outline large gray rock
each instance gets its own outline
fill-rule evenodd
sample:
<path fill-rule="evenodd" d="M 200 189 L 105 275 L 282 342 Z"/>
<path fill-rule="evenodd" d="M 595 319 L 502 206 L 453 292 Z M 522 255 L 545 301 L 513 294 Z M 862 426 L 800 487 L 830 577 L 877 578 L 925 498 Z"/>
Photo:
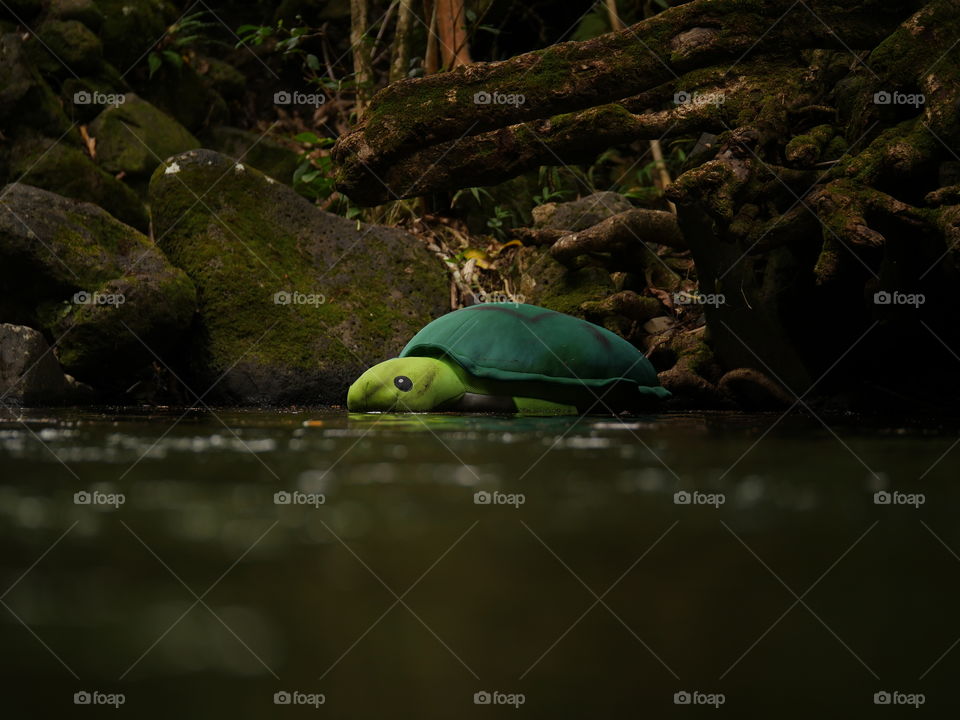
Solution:
<path fill-rule="evenodd" d="M 92 392 L 89 387 L 76 382 L 72 377 L 64 374 L 41 332 L 29 327 L 0 323 L 0 398 L 6 403 L 33 405 L 68 404 L 83 402 L 92 399 Z"/>
<path fill-rule="evenodd" d="M 183 272 L 171 265 L 151 241 L 132 227 L 122 224 L 101 208 L 22 184 L 8 185 L 0 194 L 0 321 L 41 327 L 56 341 L 60 364 L 78 379 L 105 388 L 123 388 L 142 366 L 155 362 L 149 349 L 168 358 L 192 319 L 196 298 L 192 283 Z"/>
<path fill-rule="evenodd" d="M 186 271 L 198 288 L 199 320 L 192 350 L 194 375 L 202 379 L 201 388 L 223 376 L 215 388 L 219 400 L 246 403 L 342 403 L 349 383 L 370 365 L 394 356 L 420 327 L 449 309 L 449 289 L 446 271 L 419 239 L 395 229 L 365 225 L 320 210 L 283 184 L 211 150 L 198 150 L 176 156 L 152 176 L 149 195 L 157 241 L 172 262 Z"/>

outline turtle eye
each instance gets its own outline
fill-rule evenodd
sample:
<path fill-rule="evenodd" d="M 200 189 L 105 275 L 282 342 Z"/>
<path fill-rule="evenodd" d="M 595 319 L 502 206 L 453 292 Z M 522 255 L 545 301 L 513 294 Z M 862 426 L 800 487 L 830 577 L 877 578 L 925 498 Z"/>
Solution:
<path fill-rule="evenodd" d="M 409 392 L 413 387 L 413 382 L 409 377 L 401 375 L 394 378 L 394 384 L 400 391 L 405 392 Z"/>

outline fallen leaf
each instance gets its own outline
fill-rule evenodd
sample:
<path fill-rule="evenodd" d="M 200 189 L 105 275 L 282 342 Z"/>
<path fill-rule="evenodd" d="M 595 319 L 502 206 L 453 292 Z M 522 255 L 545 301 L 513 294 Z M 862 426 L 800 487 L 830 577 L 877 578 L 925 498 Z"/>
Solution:
<path fill-rule="evenodd" d="M 81 125 L 79 129 L 88 154 L 92 159 L 96 159 L 96 138 L 89 135 L 86 125 Z"/>
<path fill-rule="evenodd" d="M 463 253 L 463 257 L 469 261 L 473 261 L 474 265 L 483 269 L 490 269 L 492 266 L 491 262 L 485 251 L 474 248 L 467 248 Z"/>

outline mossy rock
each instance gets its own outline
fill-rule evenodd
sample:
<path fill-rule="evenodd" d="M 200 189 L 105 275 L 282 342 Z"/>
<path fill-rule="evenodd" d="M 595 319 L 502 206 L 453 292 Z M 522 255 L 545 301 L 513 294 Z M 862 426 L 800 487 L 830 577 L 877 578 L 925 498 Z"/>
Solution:
<path fill-rule="evenodd" d="M 584 303 L 599 302 L 616 292 L 615 285 L 608 272 L 596 267 L 586 267 L 576 270 L 570 270 L 554 259 L 545 247 L 524 247 L 515 252 L 509 267 L 505 272 L 515 293 L 522 297 L 524 302 L 540 306 L 586 319 L 585 313 L 582 307 Z"/>
<path fill-rule="evenodd" d="M 117 70 L 109 63 L 103 62 L 98 68 L 97 74 L 80 78 L 68 77 L 61 84 L 60 96 L 76 122 L 88 124 L 107 107 L 111 106 L 111 101 L 120 96 L 126 97 L 129 88 Z"/>
<path fill-rule="evenodd" d="M 547 203 L 533 209 L 533 216 L 536 227 L 543 228 L 578 231 L 591 227 L 607 218 L 633 208 L 629 200 L 616 192 L 606 191 L 595 193 L 577 200 L 561 203 Z"/>
<path fill-rule="evenodd" d="M 136 194 L 126 185 L 101 169 L 78 147 L 48 138 L 35 136 L 21 140 L 15 145 L 11 162 L 11 175 L 24 183 L 50 191 L 69 198 L 93 203 L 102 207 L 119 220 L 144 232 L 148 231 L 149 219 L 146 210 Z"/>
<path fill-rule="evenodd" d="M 185 270 L 198 287 L 199 313 L 192 359 L 193 375 L 202 386 L 223 376 L 216 386 L 217 400 L 248 404 L 343 403 L 349 383 L 370 366 L 394 355 L 426 323 L 448 310 L 449 287 L 445 270 L 419 239 L 392 228 L 366 226 L 320 210 L 288 188 L 256 170 L 208 149 L 181 154 L 156 171 L 151 181 L 149 198 L 158 242 L 172 262 Z M 194 193 L 205 196 L 203 203 L 197 203 Z"/>
<path fill-rule="evenodd" d="M 40 80 L 39 76 L 30 66 L 23 53 L 23 46 L 21 38 L 12 32 L 0 36 L 0 117 L 6 116 Z"/>
<path fill-rule="evenodd" d="M 76 382 L 71 376 L 63 373 L 46 340 L 40 332 L 29 327 L 0 322 L 0 394 L 8 400 L 19 404 L 39 405 L 81 404 L 93 400 L 91 388 Z"/>
<path fill-rule="evenodd" d="M 0 4 L 0 18 L 7 19 L 13 22 L 28 22 L 32 20 L 44 10 L 44 4 L 43 0 L 5 0 L 4 4 Z"/>
<path fill-rule="evenodd" d="M 101 167 L 112 173 L 123 172 L 132 177 L 147 177 L 168 157 L 200 146 L 200 142 L 181 124 L 151 104 L 130 93 L 123 104 L 106 108 L 90 125 L 90 136 L 97 138 L 97 158 Z"/>
<path fill-rule="evenodd" d="M 95 205 L 75 201 L 47 191 L 19 183 L 7 186 L 0 195 L 0 219 L 0 284 L 6 289 L 0 302 L 0 322 L 24 322 L 45 329 L 48 338 L 57 340 L 57 351 L 62 367 L 79 379 L 104 389 L 122 390 L 142 367 L 155 361 L 151 351 L 170 359 L 192 318 L 197 294 L 185 273 L 171 265 L 148 238 Z"/>
<path fill-rule="evenodd" d="M 127 0 L 95 0 L 96 6 L 103 18 L 100 34 L 106 59 L 125 74 L 137 64 L 145 60 L 145 56 L 150 47 L 149 43 L 154 43 L 162 36 L 169 23 L 176 19 L 178 12 L 173 5 L 163 0 L 138 0 L 134 2 Z"/>
<path fill-rule="evenodd" d="M 190 130 L 196 132 L 206 127 L 226 123 L 229 118 L 229 108 L 221 95 L 204 81 L 191 65 L 184 63 L 179 68 L 165 62 L 143 89 L 143 97 L 174 118 Z"/>
<path fill-rule="evenodd" d="M 103 59 L 103 49 L 100 39 L 84 24 L 76 20 L 47 19 L 38 28 L 39 43 L 31 44 L 32 53 L 39 69 L 44 73 L 59 76 L 73 76 L 86 74 L 96 71 Z"/>
<path fill-rule="evenodd" d="M 232 127 L 215 127 L 203 136 L 204 146 L 241 161 L 246 165 L 251 166 L 276 180 L 290 185 L 299 163 L 299 157 L 297 153 L 269 137 Z"/>
<path fill-rule="evenodd" d="M 49 17 L 61 20 L 75 20 L 83 23 L 86 27 L 95 32 L 100 31 L 104 18 L 103 14 L 93 0 L 51 0 L 49 5 L 48 12 Z"/>
<path fill-rule="evenodd" d="M 65 114 L 57 97 L 41 76 L 30 60 L 20 36 L 14 33 L 7 33 L 0 36 L 0 120 L 8 120 L 4 125 L 5 134 L 11 135 L 11 129 L 28 128 L 58 137 L 68 132 L 72 125 Z"/>
<path fill-rule="evenodd" d="M 202 57 L 198 64 L 198 74 L 204 86 L 217 92 L 224 98 L 230 100 L 239 100 L 244 94 L 247 87 L 247 80 L 246 76 L 229 63 L 215 58 L 207 57 Z"/>

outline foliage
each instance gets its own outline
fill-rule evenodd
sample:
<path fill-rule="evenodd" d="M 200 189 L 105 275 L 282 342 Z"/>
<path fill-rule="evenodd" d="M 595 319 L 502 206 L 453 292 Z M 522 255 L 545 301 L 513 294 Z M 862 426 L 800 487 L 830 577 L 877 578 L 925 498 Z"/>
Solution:
<path fill-rule="evenodd" d="M 212 39 L 208 33 L 209 29 L 218 27 L 217 23 L 205 21 L 206 9 L 182 17 L 173 24 L 168 27 L 164 35 L 147 57 L 150 79 L 165 63 L 178 71 L 183 65 L 185 56 L 191 47 L 198 44 L 210 44 L 219 42 Z"/>
<path fill-rule="evenodd" d="M 294 138 L 305 146 L 300 156 L 300 163 L 293 177 L 293 188 L 303 196 L 323 204 L 330 210 L 351 219 L 358 218 L 362 209 L 352 204 L 345 196 L 335 191 L 334 174 L 330 153 L 326 152 L 335 142 L 332 138 L 320 137 L 311 132 L 303 132 Z"/>
<path fill-rule="evenodd" d="M 652 159 L 636 170 L 634 174 L 625 178 L 622 182 L 617 184 L 614 189 L 626 197 L 644 204 L 652 204 L 662 197 L 662 189 L 656 184 L 657 168 L 657 163 Z M 669 174 L 673 179 L 679 175 L 682 167 L 687 158 L 687 150 L 695 144 L 696 138 L 677 138 L 670 143 L 669 152 L 665 154 L 664 163 Z"/>
<path fill-rule="evenodd" d="M 296 59 L 299 63 L 305 80 L 309 84 L 325 90 L 332 94 L 338 95 L 344 92 L 355 92 L 357 88 L 354 73 L 342 74 L 338 77 L 334 77 L 333 69 L 324 67 L 316 53 L 311 51 L 313 44 L 318 41 L 322 42 L 326 40 L 324 31 L 304 24 L 289 28 L 285 27 L 282 18 L 274 26 L 252 25 L 242 25 L 237 30 L 239 41 L 235 47 L 241 47 L 245 45 L 258 47 L 269 43 L 272 50 L 279 53 L 284 57 Z M 297 16 L 297 20 L 302 23 L 302 17 Z"/>
<path fill-rule="evenodd" d="M 513 226 L 515 219 L 512 211 L 498 204 L 493 207 L 494 216 L 487 219 L 487 226 L 500 241 L 506 240 L 506 232 L 508 228 Z"/>
<path fill-rule="evenodd" d="M 496 202 L 490 209 L 494 216 L 487 218 L 486 226 L 496 238 L 502 242 L 506 239 L 508 229 L 515 226 L 517 222 L 514 212 L 500 204 Z M 478 206 L 483 207 L 484 200 L 495 203 L 494 197 L 485 189 L 481 187 L 469 187 L 457 191 L 451 198 L 450 206 L 455 207 L 466 192 L 474 199 Z"/>
<path fill-rule="evenodd" d="M 540 194 L 534 195 L 533 200 L 536 205 L 541 205 L 546 203 L 560 201 L 568 194 L 568 190 L 560 189 L 561 182 L 560 177 L 560 168 L 553 166 L 541 166 L 538 175 L 538 185 L 541 189 Z"/>

